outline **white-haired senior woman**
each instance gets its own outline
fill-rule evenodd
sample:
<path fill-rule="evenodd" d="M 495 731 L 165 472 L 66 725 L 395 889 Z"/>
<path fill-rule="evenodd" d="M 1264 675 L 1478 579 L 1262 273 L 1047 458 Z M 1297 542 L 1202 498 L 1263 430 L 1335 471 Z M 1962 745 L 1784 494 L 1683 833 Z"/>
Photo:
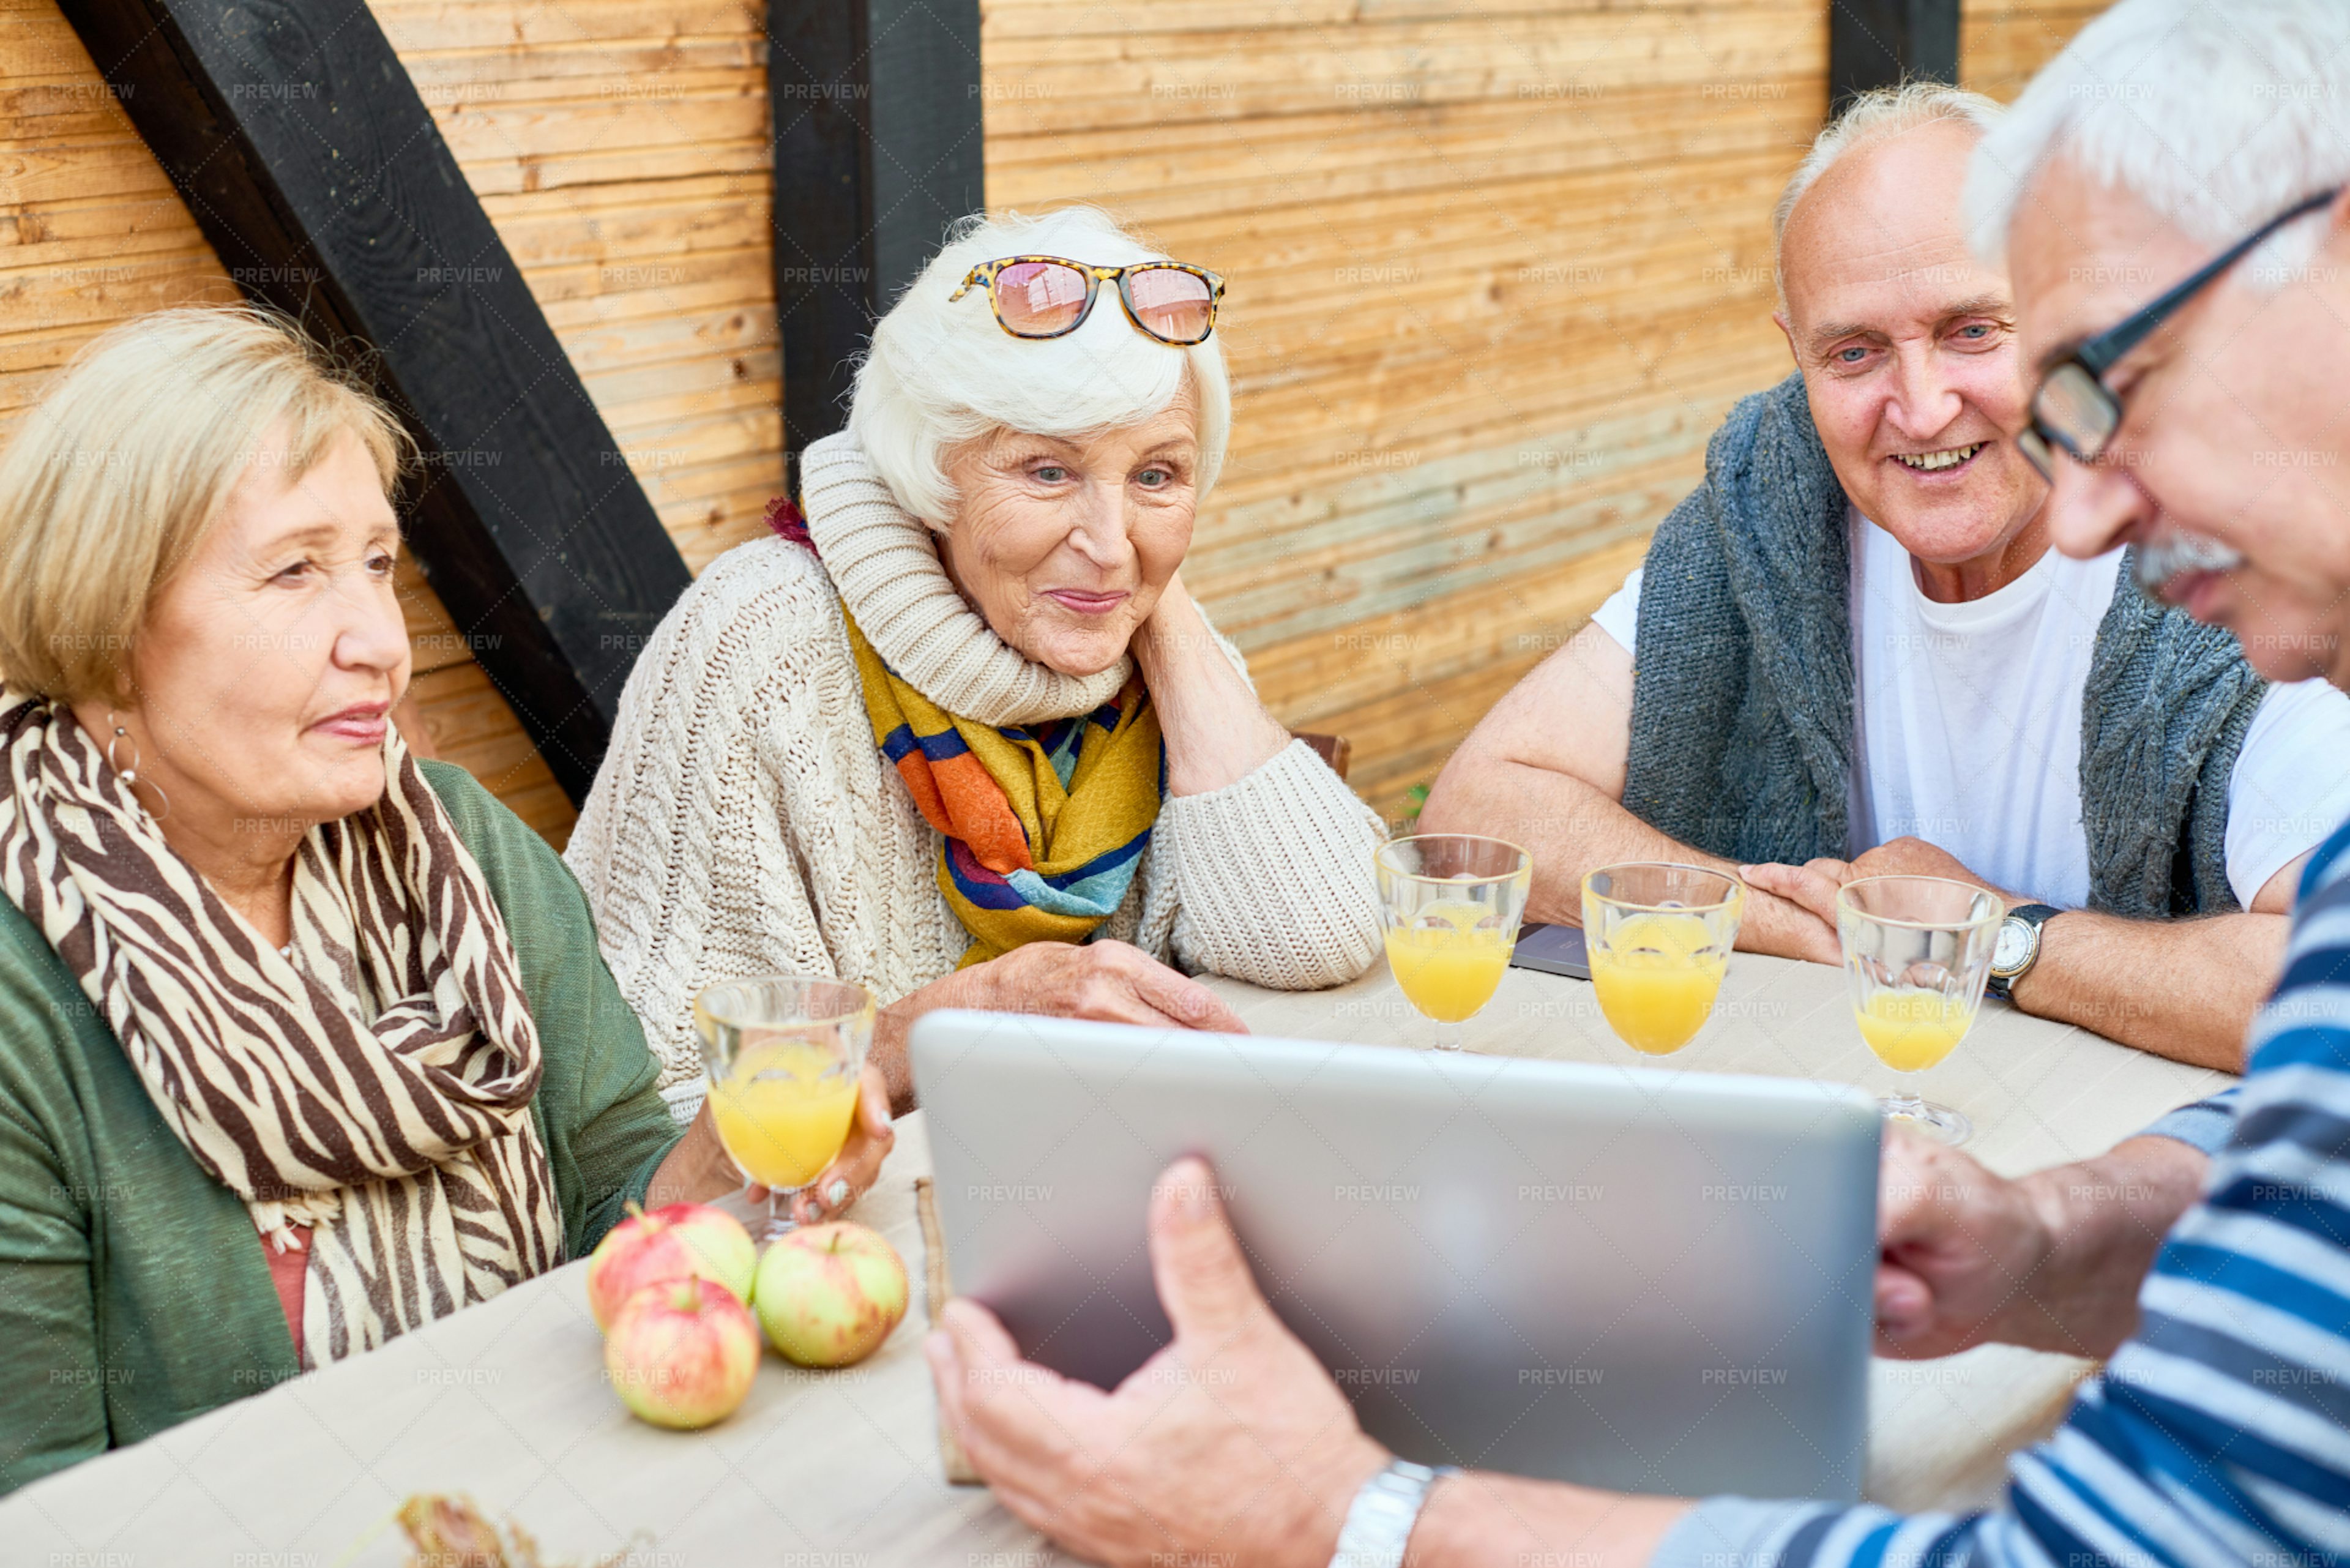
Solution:
<path fill-rule="evenodd" d="M 899 1105 L 910 1101 L 902 1034 L 921 1011 L 950 1005 L 1239 1031 L 1228 1007 L 1170 963 L 1288 990 L 1339 984 L 1368 967 L 1380 943 L 1371 860 L 1381 826 L 1309 747 L 1294 740 L 1257 701 L 1236 652 L 1211 629 L 1180 577 L 1198 505 L 1222 468 L 1230 424 L 1229 386 L 1211 326 L 1219 282 L 1195 267 L 1115 271 L 1167 260 L 1096 210 L 1073 207 L 1032 219 L 969 220 L 877 327 L 844 433 L 812 443 L 803 459 L 806 520 L 715 561 L 672 611 L 630 675 L 613 743 L 567 851 L 595 909 L 608 961 L 665 1062 L 664 1087 L 690 1101 L 700 1069 L 689 1009 L 701 985 L 757 971 L 825 972 L 872 985 L 885 1004 L 874 1050 Z"/>

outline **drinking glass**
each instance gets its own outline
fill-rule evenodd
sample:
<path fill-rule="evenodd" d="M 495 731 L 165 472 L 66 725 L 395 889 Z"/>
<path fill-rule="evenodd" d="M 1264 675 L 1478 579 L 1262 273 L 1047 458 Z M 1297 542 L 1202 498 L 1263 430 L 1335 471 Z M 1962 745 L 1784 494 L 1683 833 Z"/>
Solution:
<path fill-rule="evenodd" d="M 830 1165 L 844 1146 L 856 1114 L 862 1070 L 869 1046 L 877 1011 L 873 995 L 862 985 L 818 977 L 776 975 L 721 982 L 705 988 L 694 999 L 693 1016 L 712 1082 L 708 1098 L 722 1144 L 747 1179 L 769 1189 L 766 1240 L 794 1230 L 788 1200 Z"/>
<path fill-rule="evenodd" d="M 1586 874 L 1581 887 L 1586 956 L 1600 1008 L 1618 1039 L 1643 1054 L 1668 1054 L 1684 1046 L 1704 1025 L 1715 1002 L 1741 924 L 1746 886 L 1734 876 L 1693 866 L 1661 862 L 1632 862 L 1600 867 Z"/>
<path fill-rule="evenodd" d="M 1459 1049 L 1457 1025 L 1479 1012 L 1492 997 L 1508 964 L 1531 884 L 1532 857 L 1523 848 L 1505 841 L 1469 835 L 1438 834 L 1399 838 L 1380 847 L 1374 860 L 1382 901 L 1386 951 L 1398 984 L 1417 1011 L 1440 1025 L 1436 1044 L 1439 1049 Z"/>
<path fill-rule="evenodd" d="M 1880 1101 L 1883 1114 L 1947 1145 L 1964 1143 L 1972 1127 L 1962 1114 L 1918 1097 L 1914 1076 L 1942 1061 L 1970 1031 L 1984 991 L 2004 909 L 2002 900 L 1985 889 L 1952 879 L 1921 876 L 1885 876 L 1857 879 L 1843 887 L 1837 899 L 1838 930 L 1856 1020 L 1865 1041 L 1878 1059 L 1902 1076 L 1898 1093 Z"/>

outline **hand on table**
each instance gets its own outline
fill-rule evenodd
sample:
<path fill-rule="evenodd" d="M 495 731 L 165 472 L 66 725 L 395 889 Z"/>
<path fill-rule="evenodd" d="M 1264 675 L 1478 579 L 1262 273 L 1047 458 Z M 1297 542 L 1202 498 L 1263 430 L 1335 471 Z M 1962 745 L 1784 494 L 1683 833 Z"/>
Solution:
<path fill-rule="evenodd" d="M 1845 884 L 1861 877 L 1892 875 L 1937 876 L 1985 888 L 2010 904 L 2020 901 L 1996 888 L 1944 849 L 1926 840 L 1905 836 L 1876 847 L 1849 861 L 1827 857 L 1815 858 L 1799 866 L 1770 863 L 1743 866 L 1740 874 L 1752 887 L 1794 905 L 1814 916 L 1825 928 L 1828 952 L 1822 962 L 1842 962 L 1835 935 L 1837 894 Z"/>
<path fill-rule="evenodd" d="M 953 1004 L 999 1011 L 1155 1026 L 1170 1026 L 1247 1034 L 1246 1025 L 1213 991 L 1122 941 L 1097 940 L 1081 945 L 1047 941 L 1032 942 L 952 977 L 963 988 Z"/>
<path fill-rule="evenodd" d="M 1249 1029 L 1216 992 L 1124 942 L 1104 940 L 1082 944 L 1037 940 L 932 981 L 879 1011 L 871 1057 L 886 1076 L 891 1103 L 902 1111 L 913 1108 L 916 1096 L 906 1047 L 912 1024 L 924 1013 L 939 1008 L 961 1008 L 1246 1034 Z"/>
<path fill-rule="evenodd" d="M 1753 875 L 1776 867 L 1744 867 L 1741 875 L 1750 885 L 1736 946 L 1739 950 L 1790 959 L 1835 965 L 1842 962 L 1839 942 L 1832 919 L 1824 920 L 1803 903 L 1780 895 Z"/>
<path fill-rule="evenodd" d="M 1360 1431 L 1349 1404 L 1305 1347 L 1275 1317 L 1257 1288 L 1202 1161 L 1187 1157 L 1164 1171 L 1150 1194 L 1149 1244 L 1158 1292 L 1175 1339 L 1110 1394 L 1026 1363 L 994 1316 L 968 1299 L 951 1301 L 925 1345 L 946 1423 L 1003 1506 L 1082 1558 L 1122 1567 L 1178 1562 L 1321 1566 L 1328 1562 L 1354 1492 L 1387 1462 L 1387 1451 Z"/>

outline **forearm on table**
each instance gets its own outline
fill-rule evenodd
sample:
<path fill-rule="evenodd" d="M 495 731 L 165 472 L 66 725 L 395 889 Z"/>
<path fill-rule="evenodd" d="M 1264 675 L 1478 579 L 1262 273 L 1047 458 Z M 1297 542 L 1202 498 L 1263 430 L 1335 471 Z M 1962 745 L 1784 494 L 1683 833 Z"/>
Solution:
<path fill-rule="evenodd" d="M 1618 1493 L 1477 1470 L 1439 1480 L 1431 1490 L 1409 1539 L 1406 1568 L 1483 1568 L 1495 1563 L 1572 1563 L 1578 1568 L 1645 1568 L 1659 1542 L 1693 1506 L 1686 1500 Z"/>
<path fill-rule="evenodd" d="M 1275 991 L 1314 990 L 1352 981 L 1378 960 L 1383 942 L 1375 857 L 1386 836 L 1384 825 L 1307 747 L 1293 743 L 1243 780 L 1217 792 L 1168 800 L 1152 842 L 1154 870 L 1145 894 L 1144 929 L 1166 930 L 1164 955 L 1184 971 L 1226 976 Z M 1173 919 L 1163 928 L 1152 924 L 1170 904 Z"/>
<path fill-rule="evenodd" d="M 2246 1030 L 2254 1012 L 2279 976 L 2289 927 L 2288 916 L 2242 913 L 2173 921 L 2128 919 L 2095 911 L 2071 909 L 2042 926 L 2042 950 L 2032 970 L 2013 987 L 2013 1001 L 2025 1012 L 2086 1028 L 2113 1040 L 2179 1061 L 2231 1072 L 2241 1071 Z"/>
<path fill-rule="evenodd" d="M 1679 843 L 1643 821 L 1588 781 L 1557 770 L 1489 754 L 1449 764 L 1424 805 L 1419 821 L 1422 832 L 1467 833 L 1503 838 L 1527 848 L 1535 861 L 1525 918 L 1544 922 L 1581 925 L 1581 879 L 1593 868 L 1626 861 L 1669 859 L 1736 873 L 1735 866 Z"/>
<path fill-rule="evenodd" d="M 2042 1266 L 2027 1281 L 1995 1338 L 2033 1348 L 2100 1357 L 2109 1355 L 2137 1328 L 2137 1293 L 2168 1230 L 2200 1194 L 2210 1163 L 2204 1153 L 2168 1137 L 2143 1136 L 2126 1140 L 2102 1157 L 2034 1173 L 2021 1182 L 2040 1217 L 2051 1248 Z"/>
<path fill-rule="evenodd" d="M 1665 860 L 1740 876 L 1739 864 L 1685 845 L 1648 824 L 1596 785 L 1566 773 L 1490 755 L 1450 764 L 1422 809 L 1420 831 L 1475 833 L 1507 839 L 1532 851 L 1536 868 L 1524 918 L 1530 920 L 1581 926 L 1581 882 L 1589 870 L 1623 862 Z M 1738 946 L 1748 950 L 1780 950 L 1773 939 L 1780 924 L 1802 910 L 1751 888 Z"/>

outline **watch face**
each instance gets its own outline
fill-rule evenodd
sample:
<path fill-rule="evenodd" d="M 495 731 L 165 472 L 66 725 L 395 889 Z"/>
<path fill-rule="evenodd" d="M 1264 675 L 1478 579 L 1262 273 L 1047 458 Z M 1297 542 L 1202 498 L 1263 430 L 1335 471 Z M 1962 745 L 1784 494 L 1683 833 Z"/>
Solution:
<path fill-rule="evenodd" d="M 2031 950 L 2033 931 L 2027 923 L 2012 916 L 2002 920 L 1998 931 L 1991 966 L 1994 972 L 2009 976 L 2023 964 Z"/>

